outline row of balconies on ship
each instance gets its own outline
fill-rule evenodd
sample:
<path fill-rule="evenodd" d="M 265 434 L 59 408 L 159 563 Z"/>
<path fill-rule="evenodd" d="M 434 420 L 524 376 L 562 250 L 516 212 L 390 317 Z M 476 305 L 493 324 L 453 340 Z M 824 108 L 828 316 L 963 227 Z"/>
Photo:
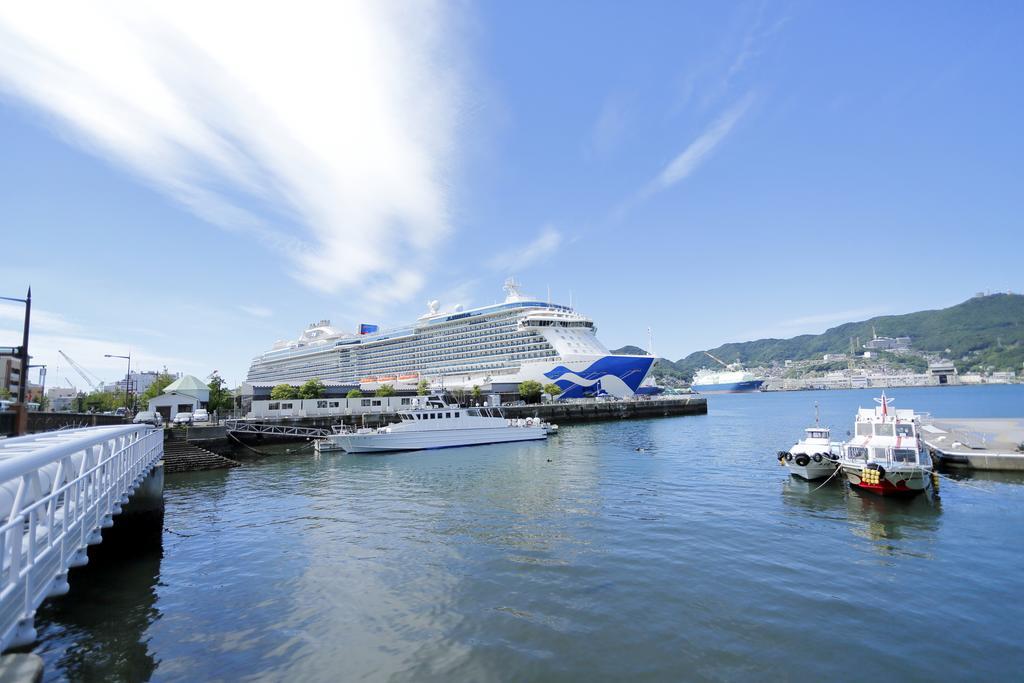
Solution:
<path fill-rule="evenodd" d="M 428 375 L 443 371 L 455 373 L 478 371 L 495 367 L 508 366 L 509 361 L 524 360 L 528 358 L 516 359 L 503 358 L 495 362 L 485 362 L 470 364 L 439 364 L 419 367 L 410 365 L 397 367 L 392 365 L 388 365 L 376 367 L 367 367 L 355 373 L 360 377 L 378 376 L 388 374 L 417 373 L 421 375 Z M 554 357 L 555 354 L 532 357 L 535 358 Z"/>
<path fill-rule="evenodd" d="M 530 344 L 528 345 L 518 345 L 523 347 L 510 352 L 508 345 L 493 350 L 483 349 L 473 352 L 461 353 L 431 354 L 421 353 L 394 355 L 383 355 L 372 358 L 360 358 L 353 364 L 357 368 L 384 366 L 391 367 L 404 361 L 413 363 L 426 361 L 430 362 L 462 360 L 469 358 L 478 358 L 485 359 L 497 356 L 511 358 L 522 358 L 533 357 L 526 354 L 545 352 L 549 355 L 557 355 L 556 351 L 548 344 Z"/>

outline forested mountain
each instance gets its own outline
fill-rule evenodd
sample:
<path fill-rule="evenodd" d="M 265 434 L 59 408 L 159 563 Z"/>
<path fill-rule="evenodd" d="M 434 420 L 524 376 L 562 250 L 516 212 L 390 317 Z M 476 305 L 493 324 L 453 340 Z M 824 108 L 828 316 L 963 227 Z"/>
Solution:
<path fill-rule="evenodd" d="M 741 361 L 746 366 L 769 365 L 774 362 L 816 359 L 827 353 L 849 353 L 852 341 L 863 343 L 871 339 L 873 334 L 890 337 L 910 336 L 912 349 L 927 353 L 941 355 L 954 361 L 961 372 L 972 370 L 1020 370 L 1024 361 L 1024 296 L 1015 294 L 994 294 L 975 297 L 952 307 L 900 315 L 879 316 L 868 320 L 843 324 L 816 335 L 802 335 L 788 339 L 769 339 L 725 344 L 707 351 L 727 362 Z M 713 363 L 702 351 L 697 351 L 675 362 L 660 361 L 656 373 L 690 378 L 695 370 Z"/>

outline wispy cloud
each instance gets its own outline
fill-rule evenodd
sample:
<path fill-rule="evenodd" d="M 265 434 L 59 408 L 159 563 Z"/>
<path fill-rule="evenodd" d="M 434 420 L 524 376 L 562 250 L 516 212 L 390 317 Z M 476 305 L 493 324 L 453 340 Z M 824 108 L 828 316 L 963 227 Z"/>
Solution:
<path fill-rule="evenodd" d="M 886 309 L 878 307 L 870 307 L 831 312 L 799 317 L 779 322 L 779 326 L 783 328 L 806 328 L 812 326 L 861 321 L 879 315 L 886 313 Z"/>
<path fill-rule="evenodd" d="M 273 316 L 273 311 L 266 307 L 254 305 L 242 305 L 237 308 L 242 311 L 252 316 L 265 318 Z"/>
<path fill-rule="evenodd" d="M 58 314 L 36 307 L 32 310 L 30 319 L 32 332 L 38 330 L 46 332 L 63 333 L 76 333 L 81 331 L 80 326 Z M 0 302 L 0 323 L 17 326 L 23 324 L 25 312 L 24 305 L 15 303 Z M 21 340 L 21 331 L 16 336 Z"/>
<path fill-rule="evenodd" d="M 285 11 L 273 4 L 176 0 L 151 3 L 6 3 L 0 10 L 0 89 L 51 114 L 60 132 L 104 157 L 124 165 L 210 222 L 254 236 L 284 258 L 291 275 L 312 288 L 330 292 L 352 286 L 365 286 L 383 299 L 408 298 L 423 282 L 415 267 L 449 231 L 446 182 L 453 157 L 460 73 L 452 7 L 443 2 L 353 1 L 338 3 L 295 2 Z"/>
<path fill-rule="evenodd" d="M 734 335 L 737 339 L 747 340 L 769 338 L 787 338 L 802 334 L 818 334 L 824 332 L 827 328 L 850 322 L 859 322 L 877 316 L 891 313 L 891 310 L 881 307 L 867 307 L 829 312 L 797 317 L 779 321 L 769 326 L 739 332 Z"/>
<path fill-rule="evenodd" d="M 726 138 L 751 106 L 754 100 L 753 92 L 748 94 L 723 113 L 665 167 L 642 193 L 642 197 L 648 197 L 672 186 L 686 179 L 697 169 Z"/>
<path fill-rule="evenodd" d="M 620 96 L 609 96 L 603 104 L 586 143 L 585 152 L 588 157 L 595 158 L 604 158 L 611 154 L 622 141 L 627 127 L 628 113 L 627 100 Z"/>
<path fill-rule="evenodd" d="M 563 241 L 562 233 L 550 226 L 546 226 L 534 240 L 524 246 L 508 250 L 497 255 L 488 261 L 488 265 L 492 270 L 505 272 L 509 274 L 524 269 L 550 257 L 559 247 Z"/>

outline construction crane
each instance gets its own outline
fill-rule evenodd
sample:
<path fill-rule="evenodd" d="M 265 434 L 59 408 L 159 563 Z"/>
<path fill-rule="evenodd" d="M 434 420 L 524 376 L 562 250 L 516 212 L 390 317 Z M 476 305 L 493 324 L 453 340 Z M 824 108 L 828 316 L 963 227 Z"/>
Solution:
<path fill-rule="evenodd" d="M 97 377 L 87 371 L 61 350 L 58 350 L 61 356 L 63 356 L 77 373 L 82 377 L 88 387 L 97 392 L 102 391 L 103 387 L 103 382 Z"/>
<path fill-rule="evenodd" d="M 726 363 L 709 352 L 708 351 L 704 351 L 705 355 L 706 355 L 714 360 L 720 364 L 724 367 L 728 368 L 729 367 L 727 363 Z"/>

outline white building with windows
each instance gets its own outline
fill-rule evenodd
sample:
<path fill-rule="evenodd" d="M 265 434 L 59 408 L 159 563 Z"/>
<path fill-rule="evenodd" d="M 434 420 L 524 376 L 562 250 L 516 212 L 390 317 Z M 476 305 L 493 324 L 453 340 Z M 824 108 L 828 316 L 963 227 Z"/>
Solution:
<path fill-rule="evenodd" d="M 162 395 L 150 400 L 147 407 L 149 411 L 159 412 L 166 421 L 172 420 L 179 412 L 194 412 L 198 409 L 207 407 L 209 399 L 209 387 L 199 379 L 190 375 L 184 375 L 164 389 Z"/>

